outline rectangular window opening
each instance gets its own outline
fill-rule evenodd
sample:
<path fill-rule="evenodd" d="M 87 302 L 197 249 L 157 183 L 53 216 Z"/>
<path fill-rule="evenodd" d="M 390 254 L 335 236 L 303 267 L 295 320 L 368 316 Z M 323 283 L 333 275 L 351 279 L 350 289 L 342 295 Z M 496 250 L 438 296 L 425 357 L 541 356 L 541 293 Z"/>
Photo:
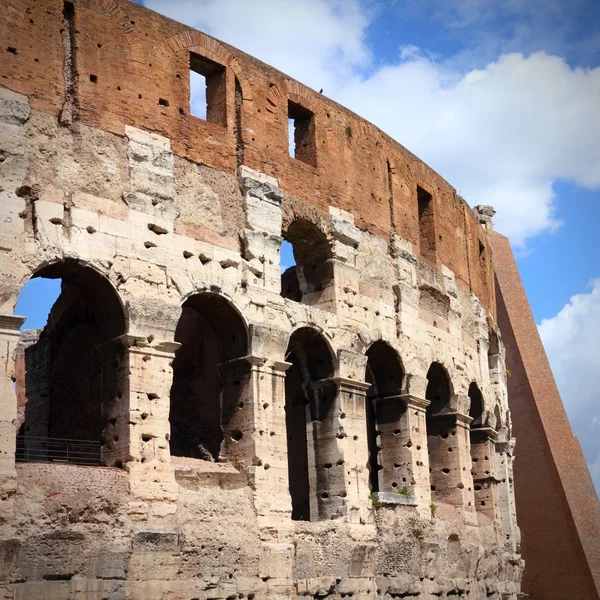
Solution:
<path fill-rule="evenodd" d="M 225 126 L 226 122 L 226 70 L 223 66 L 197 54 L 190 53 L 190 114 L 198 118 Z"/>
<path fill-rule="evenodd" d="M 288 150 L 291 157 L 302 161 L 313 166 L 316 166 L 315 120 L 312 112 L 298 104 L 288 101 Z"/>
<path fill-rule="evenodd" d="M 418 210 L 419 220 L 420 244 L 420 253 L 422 257 L 431 260 L 435 260 L 436 242 L 434 212 L 432 195 L 421 187 L 417 185 Z"/>

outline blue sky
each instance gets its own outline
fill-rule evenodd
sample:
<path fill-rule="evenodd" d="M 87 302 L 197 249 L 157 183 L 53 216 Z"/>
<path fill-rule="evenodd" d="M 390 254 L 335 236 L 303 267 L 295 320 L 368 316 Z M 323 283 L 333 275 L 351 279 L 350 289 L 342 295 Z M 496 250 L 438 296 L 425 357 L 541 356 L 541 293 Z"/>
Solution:
<path fill-rule="evenodd" d="M 439 171 L 470 204 L 492 204 L 497 208 L 496 229 L 510 237 L 531 304 L 573 427 L 580 440 L 596 484 L 600 490 L 600 398 L 592 377 L 600 368 L 600 328 L 600 3 L 594 0 L 392 0 L 373 2 L 354 0 L 144 0 L 146 6 L 209 33 L 257 57 L 331 97 L 371 120 Z M 33 300 L 19 302 L 19 313 L 45 312 L 36 308 L 57 284 L 52 281 L 44 291 L 33 292 Z M 40 326 L 40 319 L 26 326 Z"/>

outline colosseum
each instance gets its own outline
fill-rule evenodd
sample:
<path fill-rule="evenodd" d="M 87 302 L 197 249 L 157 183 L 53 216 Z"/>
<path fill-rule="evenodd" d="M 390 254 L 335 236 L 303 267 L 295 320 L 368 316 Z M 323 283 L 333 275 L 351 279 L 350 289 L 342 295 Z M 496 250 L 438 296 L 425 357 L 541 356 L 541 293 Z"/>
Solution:
<path fill-rule="evenodd" d="M 187 600 L 323 598 L 520 599 L 523 568 L 513 480 L 514 437 L 507 394 L 507 358 L 500 312 L 519 310 L 500 301 L 492 255 L 510 252 L 505 239 L 491 231 L 492 207 L 471 208 L 444 179 L 397 142 L 352 112 L 235 48 L 132 3 L 115 0 L 2 0 L 0 19 L 0 339 L 2 407 L 0 413 L 0 599 Z M 25 318 L 13 313 L 21 288 L 33 277 L 61 278 L 61 292 L 43 329 L 19 332 Z M 200 118 L 190 112 L 190 72 L 206 79 L 206 111 Z M 295 265 L 281 269 L 281 246 L 292 246 Z M 579 568 L 563 556 L 566 584 Z"/>

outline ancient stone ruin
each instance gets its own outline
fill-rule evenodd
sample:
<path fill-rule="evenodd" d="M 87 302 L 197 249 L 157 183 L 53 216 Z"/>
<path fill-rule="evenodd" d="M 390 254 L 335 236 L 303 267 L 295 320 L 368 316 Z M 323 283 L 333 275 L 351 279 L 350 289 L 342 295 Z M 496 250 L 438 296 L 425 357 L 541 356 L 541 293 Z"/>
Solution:
<path fill-rule="evenodd" d="M 489 231 L 493 209 L 473 211 L 445 180 L 399 144 L 345 108 L 232 47 L 132 3 L 113 0 L 4 0 L 0 20 L 0 281 L 1 430 L 0 445 L 0 566 L 2 598 L 37 599 L 150 600 L 328 598 L 517 599 L 523 567 L 513 488 L 513 430 L 508 406 L 506 356 L 499 327 Z M 60 278 L 61 292 L 43 329 L 19 333 L 24 318 L 13 313 L 22 286 L 33 277 Z M 190 114 L 190 72 L 206 81 L 206 109 L 201 117 Z M 280 268 L 282 242 L 292 245 L 295 266 Z"/>

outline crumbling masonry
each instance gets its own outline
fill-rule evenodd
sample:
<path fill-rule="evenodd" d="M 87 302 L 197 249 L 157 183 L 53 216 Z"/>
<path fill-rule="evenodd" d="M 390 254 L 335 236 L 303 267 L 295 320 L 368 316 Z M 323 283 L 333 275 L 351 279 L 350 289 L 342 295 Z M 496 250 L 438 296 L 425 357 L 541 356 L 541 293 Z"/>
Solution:
<path fill-rule="evenodd" d="M 512 483 L 513 437 L 507 398 L 505 353 L 497 318 L 490 244 L 477 216 L 447 182 L 399 144 L 351 112 L 232 47 L 134 4 L 115 0 L 2 0 L 0 19 L 0 354 L 2 358 L 0 429 L 0 598 L 177 600 L 249 598 L 518 598 L 523 567 Z M 24 318 L 12 313 L 21 288 L 32 277 L 61 278 L 63 288 L 44 329 L 18 334 Z M 206 118 L 190 115 L 190 69 L 206 79 Z M 296 265 L 281 273 L 280 250 L 283 240 L 292 243 Z M 288 151 L 288 122 L 294 129 L 294 151 Z"/>

